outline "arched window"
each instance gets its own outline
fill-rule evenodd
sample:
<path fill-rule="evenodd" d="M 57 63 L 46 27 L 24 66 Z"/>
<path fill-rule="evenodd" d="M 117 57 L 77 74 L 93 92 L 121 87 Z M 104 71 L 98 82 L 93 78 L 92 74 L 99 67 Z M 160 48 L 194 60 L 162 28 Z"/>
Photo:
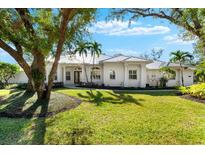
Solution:
<path fill-rule="evenodd" d="M 91 78 L 95 80 L 99 80 L 101 77 L 101 72 L 99 67 L 95 67 L 91 68 Z"/>
<path fill-rule="evenodd" d="M 113 70 L 111 70 L 110 73 L 110 79 L 115 79 L 116 77 L 115 71 Z"/>

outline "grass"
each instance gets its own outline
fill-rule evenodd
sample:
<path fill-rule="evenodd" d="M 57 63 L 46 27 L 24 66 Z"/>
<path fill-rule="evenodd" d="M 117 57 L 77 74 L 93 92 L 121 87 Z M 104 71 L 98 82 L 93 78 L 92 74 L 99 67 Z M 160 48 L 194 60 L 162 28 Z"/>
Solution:
<path fill-rule="evenodd" d="M 10 92 L 10 90 L 8 90 L 2 89 L 4 90 L 0 89 L 0 96 L 4 96 L 9 94 Z"/>
<path fill-rule="evenodd" d="M 40 118 L 24 119 L 22 118 L 18 119 L 0 118 L 0 133 L 0 144 L 205 144 L 205 105 L 180 98 L 173 92 L 141 92 L 135 93 L 125 92 L 119 93 L 118 91 L 104 90 L 97 90 L 91 92 L 87 90 L 60 89 L 55 91 L 56 92 L 66 94 L 80 98 L 84 102 L 74 109 L 60 113 L 51 117 L 42 119 Z"/>

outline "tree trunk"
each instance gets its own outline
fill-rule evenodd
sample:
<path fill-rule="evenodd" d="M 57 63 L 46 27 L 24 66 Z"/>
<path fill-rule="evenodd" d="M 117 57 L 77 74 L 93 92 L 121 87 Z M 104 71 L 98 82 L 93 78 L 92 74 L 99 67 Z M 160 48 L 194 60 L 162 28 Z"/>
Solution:
<path fill-rule="evenodd" d="M 54 62 L 52 66 L 51 70 L 48 77 L 48 86 L 46 87 L 46 91 L 45 96 L 48 101 L 50 100 L 51 91 L 53 84 L 54 76 L 57 70 L 58 64 L 58 62 L 60 58 L 60 56 L 62 52 L 63 45 L 65 41 L 66 36 L 65 36 L 67 28 L 68 23 L 70 18 L 72 18 L 71 14 L 74 9 L 70 8 L 71 9 L 62 9 L 62 19 L 59 31 L 60 31 L 59 40 L 57 46 Z"/>
<path fill-rule="evenodd" d="M 27 87 L 26 88 L 26 92 L 34 92 L 35 90 L 31 80 L 29 78 L 28 80 Z"/>
<path fill-rule="evenodd" d="M 34 86 L 35 90 L 37 93 L 38 100 L 42 100 L 45 99 L 45 94 L 44 96 L 45 90 L 45 83 L 44 83 L 46 75 L 45 63 L 45 59 L 44 55 L 40 52 L 35 52 L 34 57 L 33 64 L 32 62 L 31 70 Z"/>

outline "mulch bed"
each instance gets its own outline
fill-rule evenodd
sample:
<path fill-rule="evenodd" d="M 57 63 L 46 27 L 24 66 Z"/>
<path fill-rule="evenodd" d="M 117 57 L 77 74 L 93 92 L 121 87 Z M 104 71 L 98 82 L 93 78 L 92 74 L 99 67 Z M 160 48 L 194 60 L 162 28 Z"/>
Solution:
<path fill-rule="evenodd" d="M 179 97 L 181 97 L 185 99 L 197 102 L 202 103 L 204 103 L 205 105 L 205 99 L 201 99 L 193 96 L 187 95 L 182 95 Z"/>
<path fill-rule="evenodd" d="M 82 101 L 80 99 L 70 96 L 63 94 L 54 94 L 56 95 L 52 96 L 47 108 L 48 108 L 48 111 L 46 112 L 35 113 L 35 111 L 41 104 L 43 109 L 43 104 L 33 103 L 33 106 L 37 106 L 36 107 L 36 108 L 34 107 L 34 110 L 22 111 L 22 108 L 18 108 L 18 106 L 14 106 L 12 109 L 4 110 L 0 111 L 0 117 L 15 118 L 23 118 L 44 117 L 49 117 L 57 114 L 61 112 L 67 111 L 75 108 L 80 105 Z M 64 107 L 60 108 L 58 106 L 56 110 L 49 111 L 51 105 L 51 109 L 52 108 L 55 102 L 58 103 L 61 103 L 65 101 L 70 102 L 62 105 Z M 0 104 L 1 104 L 5 103 L 4 99 L 1 96 L 0 98 Z M 61 99 L 62 99 L 62 101 L 60 102 L 55 101 Z"/>

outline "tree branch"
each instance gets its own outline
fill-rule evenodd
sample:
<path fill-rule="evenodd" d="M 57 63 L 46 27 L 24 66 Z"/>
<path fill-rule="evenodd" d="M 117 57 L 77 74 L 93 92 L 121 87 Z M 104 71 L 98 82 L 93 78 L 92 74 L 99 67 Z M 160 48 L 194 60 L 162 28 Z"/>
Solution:
<path fill-rule="evenodd" d="M 18 42 L 14 41 L 12 41 L 16 48 L 17 52 L 21 54 L 22 55 L 23 55 L 23 51 L 22 47 Z"/>
<path fill-rule="evenodd" d="M 35 32 L 31 22 L 30 19 L 30 15 L 28 14 L 30 14 L 28 10 L 29 9 L 23 8 L 16 8 L 16 10 L 20 16 L 23 22 L 26 29 L 29 33 L 30 34 L 34 37 L 35 36 Z"/>
<path fill-rule="evenodd" d="M 139 16 L 146 17 L 155 17 L 165 19 L 179 26 L 184 28 L 189 31 L 190 31 L 194 34 L 199 37 L 199 36 L 195 28 L 190 25 L 187 21 L 184 23 L 182 23 L 180 22 L 171 15 L 167 15 L 163 10 L 161 10 L 158 12 L 154 12 L 152 9 L 148 8 L 144 9 L 138 8 L 132 8 L 128 9 L 122 9 L 114 13 L 116 15 L 125 14 L 123 13 L 129 12 L 127 13 L 131 13 L 134 15 L 130 18 L 134 18 L 133 19 Z M 183 15 L 183 12 L 179 9 L 173 9 L 179 13 L 179 17 Z"/>
<path fill-rule="evenodd" d="M 59 41 L 58 42 L 56 52 L 55 59 L 50 72 L 49 74 L 48 85 L 48 90 L 50 90 L 51 89 L 54 77 L 54 75 L 57 69 L 59 58 L 60 60 L 60 56 L 62 52 L 63 44 L 64 44 L 65 38 L 67 27 L 69 20 L 71 17 L 72 11 L 75 9 L 62 9 L 62 19 L 59 31 L 60 31 Z"/>
<path fill-rule="evenodd" d="M 29 78 L 31 78 L 30 67 L 26 61 L 24 60 L 23 55 L 19 54 L 18 52 L 8 45 L 1 39 L 0 40 L 0 48 L 1 48 L 12 56 L 18 63 L 23 69 L 28 77 Z"/>

